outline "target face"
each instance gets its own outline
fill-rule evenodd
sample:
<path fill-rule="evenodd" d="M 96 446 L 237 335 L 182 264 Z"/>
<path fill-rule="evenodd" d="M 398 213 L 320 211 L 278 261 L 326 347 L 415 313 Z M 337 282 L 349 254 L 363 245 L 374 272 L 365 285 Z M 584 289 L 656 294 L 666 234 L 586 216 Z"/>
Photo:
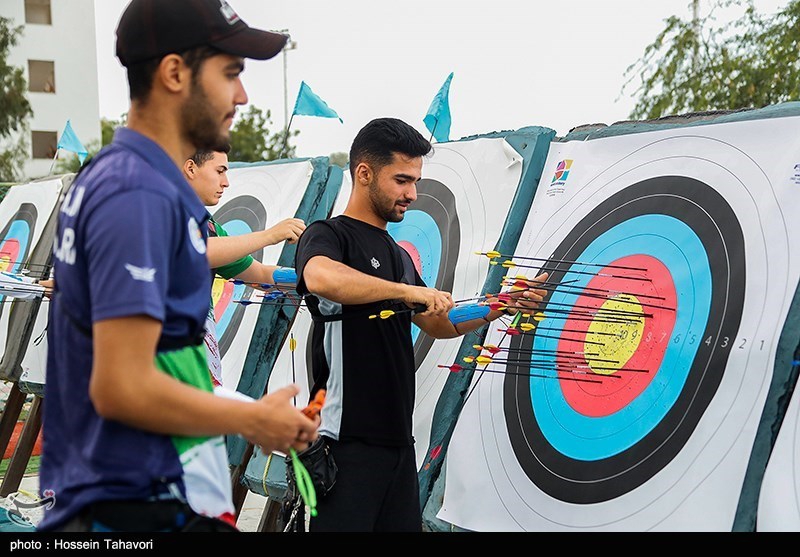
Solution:
<path fill-rule="evenodd" d="M 754 438 L 771 377 L 775 343 L 800 273 L 790 262 L 798 228 L 789 219 L 786 171 L 796 163 L 768 164 L 759 141 L 783 129 L 789 138 L 792 122 L 752 122 L 553 144 L 509 276 L 535 277 L 541 269 L 548 272 L 549 291 L 538 313 L 519 320 L 511 333 L 497 321 L 485 343 L 503 347 L 495 362 L 475 370 L 472 393 L 459 417 L 448 453 L 444 502 L 437 517 L 469 530 L 731 530 Z"/>
<path fill-rule="evenodd" d="M 235 302 L 235 300 L 249 299 L 253 290 L 251 286 L 243 284 L 236 284 L 221 277 L 216 276 L 212 288 L 212 297 L 218 342 L 221 357 L 224 357 L 230 347 L 242 321 L 247 306 Z M 264 229 L 267 221 L 266 209 L 258 199 L 248 195 L 242 195 L 235 198 L 218 209 L 214 215 L 214 219 L 225 228 L 229 236 L 245 234 Z M 261 261 L 263 257 L 263 248 L 252 254 L 256 261 Z"/>
<path fill-rule="evenodd" d="M 260 164 L 231 168 L 228 172 L 230 185 L 226 190 L 221 204 L 211 213 L 231 236 L 267 229 L 296 214 L 313 174 L 313 165 L 311 161 L 302 161 Z M 217 277 L 212 287 L 216 330 L 222 362 L 222 382 L 225 387 L 236 389 L 242 376 L 252 337 L 258 320 L 260 304 L 244 305 L 238 301 L 260 301 L 261 291 L 244 284 L 235 284 Z M 285 245 L 281 243 L 266 246 L 252 254 L 256 260 L 268 265 L 276 264 Z"/>
<path fill-rule="evenodd" d="M 18 273 L 23 267 L 29 255 L 38 215 L 36 207 L 31 203 L 22 203 L 14 214 L 0 232 L 0 271 L 11 273 Z M 0 316 L 5 309 L 5 296 L 0 295 Z"/>
<path fill-rule="evenodd" d="M 460 245 L 461 231 L 455 198 L 451 190 L 436 180 L 424 178 L 417 183 L 417 198 L 400 223 L 388 223 L 387 230 L 397 243 L 410 254 L 417 270 L 426 285 L 452 293 L 456 265 Z M 431 337 L 422 333 L 416 325 L 412 325 L 412 337 L 414 341 L 415 364 L 418 369 L 427 356 L 434 341 Z"/>
<path fill-rule="evenodd" d="M 39 245 L 52 246 L 53 234 L 44 235 L 45 224 L 54 211 L 64 183 L 70 183 L 72 176 L 11 187 L 0 204 L 0 270 L 12 273 L 28 272 L 30 277 L 41 277 L 50 255 L 48 248 L 34 252 Z M 45 299 L 34 311 L 30 305 L 19 306 L 19 310 L 11 311 L 11 307 L 29 303 L 24 301 L 14 302 L 11 297 L 0 296 L 0 343 L 5 351 L 7 343 L 7 335 L 13 319 L 25 320 L 35 318 L 35 322 L 29 343 L 25 346 L 14 345 L 13 353 L 5 354 L 6 365 L 0 372 L 0 376 L 13 380 L 25 381 L 37 385 L 45 385 L 47 338 L 42 338 L 37 345 L 32 342 L 46 329 L 48 304 Z M 34 317 L 30 312 L 37 311 Z"/>
<path fill-rule="evenodd" d="M 612 499 L 637 488 L 671 462 L 687 442 L 718 388 L 729 352 L 716 346 L 720 336 L 735 337 L 740 324 L 745 284 L 742 229 L 724 198 L 702 182 L 684 177 L 664 176 L 634 184 L 607 199 L 581 221 L 553 253 L 553 261 L 577 261 L 582 264 L 553 264 L 550 281 L 570 284 L 547 297 L 544 310 L 569 307 L 566 319 L 554 317 L 543 339 L 536 333 L 514 337 L 511 346 L 543 355 L 553 350 L 583 356 L 599 383 L 574 382 L 568 366 L 550 357 L 556 369 L 545 372 L 551 379 L 508 376 L 505 414 L 515 453 L 533 483 L 568 503 L 595 503 Z M 509 365 L 515 373 L 529 373 L 529 365 Z M 588 275 L 575 274 L 589 269 L 597 265 Z"/>

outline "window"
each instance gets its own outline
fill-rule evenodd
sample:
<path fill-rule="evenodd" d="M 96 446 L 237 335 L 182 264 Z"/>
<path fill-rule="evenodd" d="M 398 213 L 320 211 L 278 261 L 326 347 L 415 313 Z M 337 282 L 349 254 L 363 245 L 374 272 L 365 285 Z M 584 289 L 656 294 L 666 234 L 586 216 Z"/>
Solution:
<path fill-rule="evenodd" d="M 32 131 L 32 157 L 35 159 L 52 159 L 55 157 L 57 149 L 57 132 L 53 131 Z"/>
<path fill-rule="evenodd" d="M 34 92 L 56 93 L 55 92 L 54 62 L 50 61 L 28 60 L 29 70 L 29 91 Z"/>
<path fill-rule="evenodd" d="M 25 0 L 25 19 L 27 24 L 37 24 L 50 25 L 52 24 L 51 11 L 51 0 Z"/>

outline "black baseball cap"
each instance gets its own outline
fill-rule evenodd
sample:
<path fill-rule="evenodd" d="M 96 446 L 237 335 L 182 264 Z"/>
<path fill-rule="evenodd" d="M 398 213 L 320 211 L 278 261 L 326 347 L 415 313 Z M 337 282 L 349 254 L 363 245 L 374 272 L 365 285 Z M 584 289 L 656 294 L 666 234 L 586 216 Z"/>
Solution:
<path fill-rule="evenodd" d="M 225 0 L 131 0 L 120 19 L 117 29 L 116 54 L 123 66 L 128 66 L 144 61 L 187 50 L 198 46 L 207 45 L 231 55 L 260 60 L 272 58 L 282 50 L 288 39 L 288 35 L 251 28 L 245 23 Z"/>

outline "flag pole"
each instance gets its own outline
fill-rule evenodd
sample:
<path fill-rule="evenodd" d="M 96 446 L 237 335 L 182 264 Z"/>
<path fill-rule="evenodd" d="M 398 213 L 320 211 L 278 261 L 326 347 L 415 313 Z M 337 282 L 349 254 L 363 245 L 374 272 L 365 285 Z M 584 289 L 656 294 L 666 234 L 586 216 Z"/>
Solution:
<path fill-rule="evenodd" d="M 47 176 L 51 176 L 53 174 L 54 166 L 58 156 L 59 148 L 57 147 L 55 154 L 51 163 L 51 165 L 50 169 Z"/>
<path fill-rule="evenodd" d="M 284 145 L 284 147 L 281 153 L 281 158 L 283 158 L 288 150 L 289 131 L 290 129 L 294 114 L 294 112 L 293 112 L 289 119 L 285 132 Z"/>
<path fill-rule="evenodd" d="M 431 143 L 434 137 L 435 132 L 436 128 L 438 125 L 438 118 L 437 118 L 433 128 L 431 131 L 431 135 L 428 141 Z"/>

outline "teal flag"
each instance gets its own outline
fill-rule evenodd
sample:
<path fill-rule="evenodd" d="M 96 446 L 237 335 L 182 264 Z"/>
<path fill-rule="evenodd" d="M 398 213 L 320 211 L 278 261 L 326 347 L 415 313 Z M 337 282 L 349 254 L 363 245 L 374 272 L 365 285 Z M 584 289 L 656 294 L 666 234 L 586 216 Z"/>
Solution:
<path fill-rule="evenodd" d="M 57 144 L 57 148 L 66 150 L 77 154 L 80 162 L 82 165 L 88 155 L 88 152 L 72 129 L 70 120 L 67 120 L 66 125 Z"/>
<path fill-rule="evenodd" d="M 303 81 L 300 88 L 292 114 L 322 117 L 329 118 L 338 118 L 343 124 L 343 121 L 336 112 L 328 106 L 326 102 L 313 92 L 309 86 Z"/>
<path fill-rule="evenodd" d="M 455 73 L 451 72 L 432 101 L 423 120 L 425 125 L 437 142 L 444 142 L 449 141 L 449 137 L 451 124 L 451 116 L 449 102 L 449 92 L 450 84 L 454 74 Z"/>

